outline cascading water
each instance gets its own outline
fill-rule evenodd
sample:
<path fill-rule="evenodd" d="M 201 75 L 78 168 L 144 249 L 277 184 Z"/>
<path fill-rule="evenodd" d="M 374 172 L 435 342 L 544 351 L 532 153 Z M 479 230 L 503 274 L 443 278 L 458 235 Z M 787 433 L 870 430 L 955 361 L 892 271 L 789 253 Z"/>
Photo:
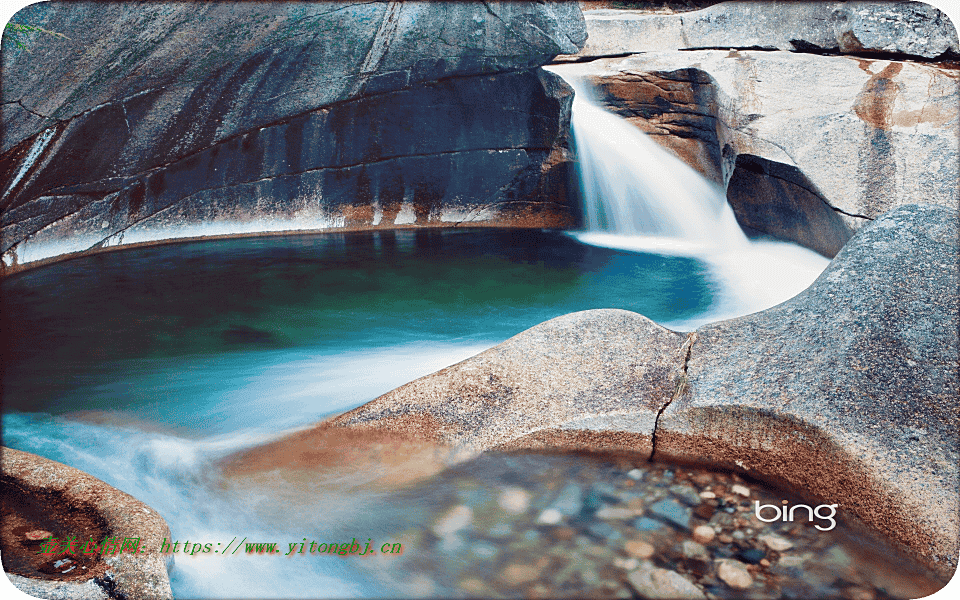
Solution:
<path fill-rule="evenodd" d="M 595 103 L 583 77 L 590 65 L 569 64 L 549 67 L 550 71 L 564 78 L 575 90 L 571 126 L 579 162 L 579 171 L 587 230 L 572 234 L 582 243 L 618 249 L 697 258 L 708 266 L 717 287 L 719 299 L 709 311 L 697 317 L 663 324 L 679 329 L 692 328 L 704 323 L 763 310 L 791 298 L 810 285 L 829 263 L 828 259 L 794 244 L 764 240 L 749 240 L 740 228 L 721 187 L 707 180 L 692 168 L 656 143 L 628 121 L 607 111 Z"/>

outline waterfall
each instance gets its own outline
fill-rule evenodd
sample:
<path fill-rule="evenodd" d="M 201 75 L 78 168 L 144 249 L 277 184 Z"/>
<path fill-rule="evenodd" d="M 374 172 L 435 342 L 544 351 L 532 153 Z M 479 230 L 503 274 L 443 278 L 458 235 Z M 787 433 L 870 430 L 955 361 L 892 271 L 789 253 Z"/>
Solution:
<path fill-rule="evenodd" d="M 829 264 L 829 260 L 812 251 L 791 243 L 767 240 L 750 240 L 740 228 L 722 189 L 655 142 L 630 122 L 602 108 L 592 99 L 592 92 L 581 74 L 595 67 L 589 64 L 552 65 L 548 70 L 564 78 L 574 89 L 571 129 L 579 162 L 579 173 L 586 229 L 572 234 L 583 243 L 622 250 L 694 257 L 706 264 L 712 274 L 718 299 L 709 312 L 696 318 L 663 325 L 683 329 L 693 328 L 708 322 L 744 315 L 771 307 L 792 297 L 808 287 Z"/>

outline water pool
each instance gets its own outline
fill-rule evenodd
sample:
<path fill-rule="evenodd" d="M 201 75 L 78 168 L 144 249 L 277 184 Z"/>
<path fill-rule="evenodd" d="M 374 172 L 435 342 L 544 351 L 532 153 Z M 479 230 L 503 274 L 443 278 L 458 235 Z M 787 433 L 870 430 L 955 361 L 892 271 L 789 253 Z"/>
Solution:
<path fill-rule="evenodd" d="M 26 272 L 2 282 L 4 444 L 80 468 L 147 502 L 165 516 L 175 539 L 229 539 L 235 534 L 289 537 L 305 534 L 302 513 L 290 523 L 294 510 L 276 510 L 267 518 L 258 499 L 243 495 L 224 499 L 216 459 L 358 405 L 406 382 L 466 358 L 544 320 L 578 310 L 615 307 L 636 311 L 668 325 L 693 325 L 715 305 L 723 292 L 705 265 L 697 260 L 593 247 L 557 231 L 484 229 L 395 231 L 251 238 L 165 245 L 83 257 Z M 179 560 L 172 576 L 175 594 L 187 596 L 301 596 L 322 584 L 328 595 L 370 595 L 376 588 L 342 561 L 270 565 L 265 558 L 238 557 L 230 561 Z M 310 522 L 309 531 L 329 531 L 335 510 Z"/>

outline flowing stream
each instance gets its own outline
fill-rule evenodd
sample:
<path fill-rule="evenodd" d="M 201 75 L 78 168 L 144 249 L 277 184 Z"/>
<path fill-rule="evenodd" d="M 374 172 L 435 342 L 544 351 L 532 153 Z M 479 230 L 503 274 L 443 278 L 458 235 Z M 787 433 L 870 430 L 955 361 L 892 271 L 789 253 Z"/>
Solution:
<path fill-rule="evenodd" d="M 582 242 L 604 247 L 694 258 L 706 265 L 720 290 L 718 299 L 709 311 L 683 324 L 690 330 L 704 323 L 756 312 L 773 306 L 793 297 L 810 285 L 826 267 L 830 261 L 815 252 L 791 243 L 762 239 L 750 240 L 740 228 L 720 186 L 709 181 L 625 119 L 606 110 L 597 104 L 584 76 L 594 67 L 579 64 L 553 65 L 549 70 L 563 77 L 575 90 L 572 114 L 572 130 L 580 165 L 580 181 L 585 213 L 586 230 L 573 234 Z"/>
<path fill-rule="evenodd" d="M 360 536 L 377 538 L 379 531 L 351 529 L 343 524 L 378 509 L 378 491 L 358 492 L 355 482 L 342 482 L 347 493 L 306 495 L 278 503 L 272 489 L 242 491 L 223 482 L 216 461 L 238 450 L 261 444 L 361 404 L 404 383 L 464 359 L 544 320 L 578 310 L 616 307 L 638 312 L 679 331 L 725 316 L 742 315 L 783 301 L 809 285 L 828 261 L 793 245 L 746 239 L 719 190 L 625 122 L 588 103 L 580 92 L 574 108 L 574 134 L 582 160 L 589 229 L 569 235 L 539 231 L 408 231 L 255 238 L 132 249 L 67 261 L 29 271 L 3 281 L 3 443 L 82 469 L 147 502 L 165 517 L 177 541 L 225 543 L 236 536 L 261 541 Z M 252 597 L 383 596 L 384 590 L 344 559 L 248 556 L 178 556 L 172 574 L 174 593 L 181 597 Z"/>

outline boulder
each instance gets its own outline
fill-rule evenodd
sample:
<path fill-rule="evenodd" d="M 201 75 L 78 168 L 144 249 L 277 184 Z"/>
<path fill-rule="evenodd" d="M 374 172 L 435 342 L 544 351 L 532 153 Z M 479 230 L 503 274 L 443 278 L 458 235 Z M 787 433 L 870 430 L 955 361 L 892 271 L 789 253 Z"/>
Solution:
<path fill-rule="evenodd" d="M 142 598 L 146 600 L 173 599 L 167 572 L 173 557 L 161 553 L 162 543 L 171 537 L 167 524 L 158 513 L 138 500 L 79 470 L 32 454 L 4 447 L 0 452 L 0 477 L 3 483 L 2 504 L 4 528 L 3 545 L 5 574 L 15 586 L 25 593 L 46 598 Z M 127 539 L 138 540 L 138 552 L 125 551 L 115 554 L 84 554 L 80 546 L 70 555 L 52 555 L 48 564 L 67 559 L 60 569 L 50 569 L 51 565 L 40 564 L 44 559 L 29 560 L 42 551 L 36 538 L 42 532 L 59 541 L 76 535 L 81 546 L 91 538 L 96 546 L 110 538 L 122 542 Z"/>
<path fill-rule="evenodd" d="M 857 517 L 874 530 L 903 545 L 943 575 L 951 575 L 957 567 L 960 503 L 958 436 L 960 386 L 958 344 L 958 216 L 956 210 L 914 204 L 891 212 L 859 231 L 810 288 L 781 305 L 756 314 L 698 328 L 686 372 L 688 390 L 664 410 L 658 422 L 656 458 L 740 469 L 803 491 L 828 504 L 839 504 L 839 515 Z"/>
<path fill-rule="evenodd" d="M 873 55 L 883 54 L 898 58 L 935 59 L 956 57 L 960 52 L 957 31 L 947 16 L 935 7 L 919 2 L 881 2 L 863 1 L 841 2 L 816 1 L 766 2 L 739 0 L 719 3 L 701 10 L 676 14 L 652 14 L 640 11 L 603 9 L 586 11 L 584 15 L 589 38 L 577 58 L 608 56 L 654 51 L 708 49 L 756 49 L 801 52 Z"/>
<path fill-rule="evenodd" d="M 570 226 L 578 213 L 565 193 L 571 157 L 567 138 L 570 91 L 559 79 L 536 68 L 561 52 L 576 52 L 586 36 L 578 6 L 565 3 L 277 3 L 145 4 L 79 2 L 35 4 L 17 14 L 17 19 L 67 36 L 37 35 L 26 41 L 30 53 L 6 44 L 3 55 L 2 117 L 5 123 L 0 168 L 0 250 L 6 272 L 70 254 L 176 238 L 305 230 L 478 224 L 549 227 Z"/>
<path fill-rule="evenodd" d="M 831 258 L 860 226 L 901 205 L 919 203 L 956 207 L 960 160 L 957 137 L 960 84 L 955 70 L 934 64 L 782 52 L 704 50 L 680 52 L 655 52 L 618 59 L 603 59 L 575 67 L 595 85 L 599 102 L 637 125 L 709 178 L 726 186 L 728 198 L 742 226 L 802 244 Z"/>
<path fill-rule="evenodd" d="M 544 322 L 472 358 L 415 381 L 333 419 L 325 426 L 375 429 L 402 432 L 451 447 L 455 458 L 467 458 L 485 450 L 563 448 L 582 451 L 624 451 L 647 457 L 651 453 L 654 427 L 659 410 L 670 400 L 678 384 L 687 351 L 686 336 L 666 330 L 643 316 L 628 311 L 607 309 L 573 313 Z"/>

